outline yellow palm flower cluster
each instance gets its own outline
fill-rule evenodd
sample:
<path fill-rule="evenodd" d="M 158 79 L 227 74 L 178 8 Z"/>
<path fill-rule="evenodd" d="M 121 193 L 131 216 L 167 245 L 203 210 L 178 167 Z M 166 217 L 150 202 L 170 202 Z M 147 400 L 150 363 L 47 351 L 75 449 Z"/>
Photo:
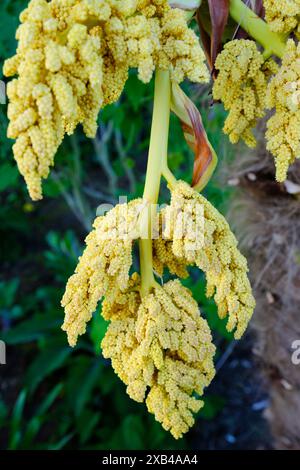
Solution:
<path fill-rule="evenodd" d="M 74 275 L 69 278 L 62 301 L 62 305 L 65 309 L 65 319 L 62 328 L 67 332 L 69 344 L 75 346 L 78 336 L 85 333 L 87 323 L 91 318 L 100 299 L 104 296 L 109 300 L 115 298 L 119 291 L 125 291 L 129 283 L 129 272 L 132 262 L 132 247 L 134 242 L 138 237 L 138 219 L 143 206 L 142 201 L 137 199 L 127 204 L 119 204 L 105 215 L 97 218 L 94 223 L 94 230 L 86 237 L 86 248 L 78 264 Z"/>
<path fill-rule="evenodd" d="M 194 423 L 194 414 L 203 406 L 203 402 L 193 394 L 202 395 L 204 389 L 213 379 L 215 372 L 213 362 L 215 349 L 207 322 L 200 316 L 198 307 L 189 290 L 182 286 L 179 280 L 167 282 L 163 287 L 157 285 L 152 292 L 141 300 L 139 294 L 129 289 L 127 294 L 118 295 L 113 304 L 104 300 L 102 314 L 111 321 L 102 343 L 104 357 L 111 359 L 114 370 L 127 386 L 127 392 L 131 398 L 139 402 L 145 401 L 149 412 L 154 414 L 157 421 L 176 438 L 180 438 Z M 136 275 L 132 281 L 132 287 L 139 282 Z"/>
<path fill-rule="evenodd" d="M 149 82 L 156 67 L 170 69 L 172 80 L 181 81 L 186 77 L 197 82 L 208 81 L 209 77 L 204 61 L 204 54 L 194 33 L 187 25 L 183 11 L 170 8 L 167 0 L 50 0 L 31 0 L 28 6 L 20 15 L 21 24 L 17 31 L 18 47 L 16 55 L 6 61 L 4 67 L 4 74 L 9 77 L 19 76 L 8 85 L 9 108 L 8 115 L 10 122 L 7 136 L 17 140 L 13 148 L 15 158 L 27 184 L 31 198 L 38 201 L 42 196 L 41 181 L 48 176 L 49 168 L 54 164 L 54 156 L 66 133 L 72 134 L 78 124 L 82 124 L 87 137 L 95 137 L 99 108 L 118 99 L 124 87 L 130 66 L 138 68 L 139 78 L 145 83 Z"/>
<path fill-rule="evenodd" d="M 270 74 L 276 72 L 276 65 L 274 61 L 270 60 L 264 62 L 263 56 L 257 48 L 256 43 L 250 40 L 232 40 L 225 45 L 223 50 L 216 59 L 215 68 L 219 71 L 213 87 L 213 96 L 215 100 L 221 100 L 226 110 L 230 110 L 228 116 L 225 122 L 224 131 L 228 135 L 231 142 L 236 143 L 242 138 L 248 146 L 253 147 L 256 145 L 256 140 L 252 133 L 251 129 L 255 127 L 258 119 L 264 116 L 265 102 L 265 97 L 267 86 L 267 82 Z"/>
<path fill-rule="evenodd" d="M 133 245 L 136 240 L 142 238 L 144 224 L 144 209 L 149 209 L 145 201 L 137 199 L 127 204 L 118 205 L 104 216 L 95 219 L 94 229 L 86 239 L 87 246 L 79 262 L 74 275 L 69 279 L 62 302 L 65 309 L 65 319 L 62 328 L 67 332 L 69 344 L 74 347 L 79 335 L 83 334 L 99 300 L 103 298 L 101 315 L 110 322 L 102 343 L 103 357 L 111 359 L 114 370 L 127 387 L 127 392 L 131 398 L 139 402 L 145 402 L 150 413 L 176 438 L 180 438 L 194 424 L 194 415 L 203 405 L 201 398 L 204 387 L 208 386 L 215 374 L 213 359 L 215 349 L 208 324 L 200 315 L 197 302 L 193 298 L 191 293 L 177 278 L 160 286 L 153 278 L 146 291 L 137 272 L 130 277 Z M 171 203 L 159 213 L 162 232 L 157 240 L 153 240 L 153 267 L 162 277 L 165 266 L 178 277 L 187 277 L 187 266 L 196 265 L 206 273 L 208 297 L 213 296 L 217 304 L 220 317 L 228 317 L 227 327 L 229 331 L 235 330 L 235 337 L 239 339 L 244 332 L 252 314 L 255 305 L 247 275 L 247 262 L 238 250 L 236 240 L 223 216 L 201 195 L 194 191 L 187 183 L 179 181 L 172 189 Z"/>
<path fill-rule="evenodd" d="M 268 120 L 266 133 L 267 143 L 267 149 L 272 152 L 275 158 L 276 170 L 276 179 L 280 182 L 286 180 L 289 165 L 294 162 L 295 158 L 300 158 L 300 56 L 300 44 L 296 45 L 291 38 L 287 43 L 286 51 L 282 61 L 282 65 L 278 73 L 272 79 L 269 84 L 267 92 L 266 101 L 268 108 L 275 108 L 275 114 Z"/>
<path fill-rule="evenodd" d="M 163 265 L 176 274 L 181 277 L 183 265 L 196 265 L 205 273 L 207 281 L 207 297 L 213 296 L 218 308 L 218 312 L 221 319 L 228 316 L 227 331 L 235 331 L 235 339 L 240 338 L 245 330 L 253 313 L 255 304 L 247 274 L 247 261 L 237 248 L 237 242 L 228 224 L 222 215 L 201 195 L 184 182 L 178 182 L 172 190 L 171 204 L 164 211 L 164 230 L 162 236 L 159 240 L 154 240 L 154 254 L 156 258 L 155 265 L 161 273 Z"/>
<path fill-rule="evenodd" d="M 268 23 L 273 31 L 280 33 L 288 34 L 293 31 L 299 35 L 300 33 L 300 0 L 263 0 L 263 4 L 265 9 L 265 18 Z"/>

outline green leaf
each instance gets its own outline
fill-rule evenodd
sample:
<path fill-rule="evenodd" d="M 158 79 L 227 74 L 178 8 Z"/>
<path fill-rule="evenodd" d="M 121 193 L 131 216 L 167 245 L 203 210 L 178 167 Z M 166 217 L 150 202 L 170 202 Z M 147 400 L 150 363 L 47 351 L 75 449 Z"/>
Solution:
<path fill-rule="evenodd" d="M 94 346 L 95 353 L 99 355 L 101 352 L 101 343 L 105 335 L 109 322 L 105 320 L 99 312 L 98 308 L 97 311 L 94 315 L 91 322 L 90 331 L 90 336 Z"/>
<path fill-rule="evenodd" d="M 16 30 L 17 25 L 19 21 L 17 16 L 15 17 L 9 14 L 5 11 L 1 11 L 1 31 L 0 52 L 0 56 L 5 57 L 5 58 L 14 53 L 14 51 L 16 44 L 15 38 L 12 32 Z"/>
<path fill-rule="evenodd" d="M 14 278 L 12 279 L 4 282 L 0 282 L 0 307 L 3 308 L 10 308 L 13 304 L 15 300 L 15 298 L 20 282 L 18 278 Z"/>
<path fill-rule="evenodd" d="M 129 157 L 128 156 L 125 160 L 125 162 L 126 166 L 130 169 L 133 169 L 135 166 L 135 160 Z"/>
<path fill-rule="evenodd" d="M 31 364 L 26 374 L 25 382 L 31 392 L 33 392 L 36 388 L 44 379 L 55 371 L 63 366 L 66 360 L 72 351 L 70 347 L 66 346 L 60 346 L 54 342 L 54 344 L 49 346 L 47 345 L 45 349 L 39 353 L 37 357 Z"/>
<path fill-rule="evenodd" d="M 87 409 L 85 409 L 80 415 L 78 418 L 77 422 L 77 426 L 79 433 L 80 444 L 83 445 L 89 440 L 98 424 L 101 416 L 100 411 L 95 412 Z"/>
<path fill-rule="evenodd" d="M 141 417 L 136 415 L 129 415 L 125 417 L 120 430 L 126 449 L 131 450 L 139 449 L 143 448 L 142 436 L 144 432 L 144 428 Z"/>
<path fill-rule="evenodd" d="M 71 185 L 71 180 L 69 179 L 65 176 L 61 179 L 59 184 L 51 176 L 43 182 L 43 193 L 44 197 L 53 198 L 59 197 L 58 196 L 62 193 L 60 183 L 63 187 L 66 192 L 70 187 Z"/>
<path fill-rule="evenodd" d="M 27 392 L 24 388 L 20 393 L 15 404 L 12 414 L 10 424 L 10 436 L 8 449 L 11 450 L 17 449 L 19 444 L 21 440 L 22 433 L 21 432 L 21 426 L 23 413 L 27 394 Z"/>
<path fill-rule="evenodd" d="M 32 448 L 32 443 L 40 430 L 44 420 L 44 415 L 48 410 L 61 392 L 62 390 L 62 384 L 59 384 L 52 389 L 35 411 L 33 418 L 29 422 L 26 429 L 22 444 L 22 448 L 29 449 L 27 448 Z"/>
<path fill-rule="evenodd" d="M 0 398 L 0 423 L 2 424 L 3 420 L 4 421 L 8 414 L 8 410 L 7 406 L 4 401 Z"/>
<path fill-rule="evenodd" d="M 29 422 L 26 431 L 22 440 L 22 449 L 27 449 L 32 448 L 32 444 L 34 439 L 40 430 L 42 425 L 42 421 L 40 417 L 38 416 L 34 416 Z"/>
<path fill-rule="evenodd" d="M 94 389 L 100 379 L 101 371 L 100 367 L 99 360 L 97 360 L 92 362 L 92 364 L 87 374 L 80 383 L 78 383 L 74 402 L 74 406 L 76 415 L 79 416 L 81 413 L 85 405 L 89 400 Z"/>
<path fill-rule="evenodd" d="M 68 400 L 77 418 L 83 411 L 85 406 L 91 399 L 93 391 L 96 387 L 100 388 L 100 380 L 104 380 L 102 376 L 103 363 L 102 359 L 98 358 L 91 359 L 89 356 L 85 356 L 81 354 L 72 360 L 66 382 L 66 391 Z"/>
<path fill-rule="evenodd" d="M 1 192 L 7 189 L 16 185 L 18 178 L 19 173 L 16 167 L 17 166 L 13 166 L 9 163 L 5 163 L 0 165 L 0 192 Z"/>
<path fill-rule="evenodd" d="M 225 404 L 225 399 L 219 396 L 215 395 L 206 395 L 204 398 L 204 404 L 203 408 L 199 412 L 198 416 L 208 420 L 214 419 L 218 413 L 222 410 Z"/>
<path fill-rule="evenodd" d="M 65 447 L 67 443 L 71 440 L 74 435 L 74 433 L 69 433 L 69 434 L 65 436 L 60 440 L 56 443 L 54 444 L 50 444 L 47 449 L 48 450 L 60 450 Z"/>
<path fill-rule="evenodd" d="M 138 111 L 140 107 L 143 96 L 144 97 L 146 89 L 145 85 L 139 80 L 138 80 L 137 76 L 132 74 L 129 78 L 126 83 L 125 88 L 126 95 L 132 107 L 134 112 Z"/>
<path fill-rule="evenodd" d="M 60 394 L 62 390 L 63 386 L 61 383 L 54 387 L 52 391 L 50 391 L 43 401 L 38 407 L 35 412 L 36 416 L 40 416 L 46 413 L 56 399 Z"/>
<path fill-rule="evenodd" d="M 2 335 L 2 339 L 9 344 L 18 344 L 31 342 L 39 339 L 44 337 L 50 330 L 58 328 L 63 320 L 60 317 L 54 316 L 52 312 L 45 314 L 38 314 L 30 319 L 23 322 L 14 327 L 7 332 Z"/>

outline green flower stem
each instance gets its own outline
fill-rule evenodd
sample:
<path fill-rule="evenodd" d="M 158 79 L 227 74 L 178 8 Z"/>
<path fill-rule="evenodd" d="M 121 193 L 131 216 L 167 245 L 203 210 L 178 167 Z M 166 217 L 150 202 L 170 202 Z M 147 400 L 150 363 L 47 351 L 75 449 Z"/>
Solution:
<path fill-rule="evenodd" d="M 154 103 L 148 160 L 146 177 L 143 197 L 147 205 L 142 215 L 141 227 L 143 233 L 139 243 L 140 251 L 141 287 L 141 296 L 147 295 L 156 282 L 153 273 L 152 242 L 152 232 L 156 215 L 156 205 L 158 201 L 163 165 L 167 158 L 169 129 L 171 92 L 170 85 L 170 77 L 168 71 L 157 70 L 156 74 L 155 83 Z"/>
<path fill-rule="evenodd" d="M 265 21 L 260 18 L 248 7 L 244 4 L 242 0 L 230 0 L 230 16 L 254 39 L 265 49 L 264 57 L 267 58 L 274 54 L 280 58 L 282 58 L 284 54 L 286 44 L 284 36 L 273 32 Z"/>
<path fill-rule="evenodd" d="M 167 181 L 169 188 L 170 189 L 172 190 L 175 186 L 177 182 L 177 180 L 175 176 L 171 171 L 168 166 L 166 162 L 163 166 L 162 174 L 166 181 Z"/>

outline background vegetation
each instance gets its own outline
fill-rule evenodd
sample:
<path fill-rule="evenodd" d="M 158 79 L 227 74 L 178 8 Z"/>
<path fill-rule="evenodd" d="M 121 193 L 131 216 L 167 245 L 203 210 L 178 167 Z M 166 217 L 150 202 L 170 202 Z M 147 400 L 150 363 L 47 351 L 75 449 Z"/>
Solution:
<path fill-rule="evenodd" d="M 44 201 L 33 204 L 28 197 L 25 185 L 18 173 L 11 151 L 12 141 L 6 139 L 6 105 L 0 105 L 0 230 L 1 244 L 0 321 L 1 329 L 0 338 L 7 343 L 7 366 L 0 366 L 0 448 L 12 449 L 145 449 L 252 448 L 267 442 L 261 415 L 265 398 L 254 376 L 250 353 L 251 341 L 246 338 L 237 345 L 225 331 L 224 324 L 217 319 L 215 306 L 204 297 L 204 282 L 199 272 L 192 272 L 188 284 L 213 329 L 218 350 L 216 359 L 218 374 L 212 386 L 207 390 L 205 406 L 199 414 L 197 424 L 184 440 L 177 442 L 165 432 L 146 411 L 144 406 L 130 400 L 123 385 L 113 372 L 109 362 L 102 358 L 99 345 L 107 326 L 96 311 L 87 333 L 73 351 L 67 344 L 65 334 L 59 329 L 64 316 L 60 303 L 66 281 L 73 271 L 99 204 L 106 202 L 116 202 L 120 195 L 129 194 L 130 199 L 142 195 L 150 127 L 153 89 L 140 83 L 133 72 L 128 81 L 121 102 L 107 108 L 100 115 L 98 137 L 93 141 L 87 140 L 79 129 L 72 138 L 66 138 L 57 155 L 55 169 L 44 186 Z M 219 156 L 220 163 L 231 154 L 231 149 L 221 131 L 224 115 L 220 106 L 212 106 L 208 88 L 196 88 L 189 86 L 189 93 L 201 109 L 210 138 Z M 0 64 L 15 51 L 14 33 L 18 23 L 18 13 L 27 4 L 26 0 L 2 0 L 0 7 Z M 170 140 L 170 164 L 178 176 L 190 180 L 193 159 L 184 142 L 178 121 L 172 118 Z M 229 186 L 219 184 L 218 171 L 205 193 L 224 212 L 232 192 Z"/>

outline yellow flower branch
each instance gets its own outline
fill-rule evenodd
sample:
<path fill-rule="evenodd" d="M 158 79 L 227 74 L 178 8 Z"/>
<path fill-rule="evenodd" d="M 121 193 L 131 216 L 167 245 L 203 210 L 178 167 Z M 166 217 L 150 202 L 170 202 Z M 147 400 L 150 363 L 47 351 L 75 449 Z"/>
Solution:
<path fill-rule="evenodd" d="M 263 46 L 265 50 L 264 57 L 267 58 L 274 54 L 280 58 L 282 58 L 285 50 L 286 44 L 285 37 L 272 31 L 271 30 L 269 25 L 244 4 L 242 0 L 230 0 L 230 15 L 250 36 Z"/>
<path fill-rule="evenodd" d="M 154 103 L 150 141 L 148 159 L 147 170 L 143 197 L 147 205 L 143 212 L 143 218 L 142 225 L 144 229 L 139 243 L 140 253 L 141 285 L 141 292 L 142 296 L 147 295 L 151 289 L 155 284 L 155 280 L 153 272 L 152 245 L 152 234 L 156 213 L 156 206 L 158 199 L 162 173 L 164 163 L 167 158 L 169 129 L 171 92 L 170 89 L 170 75 L 168 71 L 157 70 L 156 74 L 155 83 Z"/>
<path fill-rule="evenodd" d="M 163 164 L 162 174 L 165 179 L 167 182 L 170 189 L 171 190 L 173 189 L 178 181 L 175 176 L 169 168 L 166 160 Z"/>

